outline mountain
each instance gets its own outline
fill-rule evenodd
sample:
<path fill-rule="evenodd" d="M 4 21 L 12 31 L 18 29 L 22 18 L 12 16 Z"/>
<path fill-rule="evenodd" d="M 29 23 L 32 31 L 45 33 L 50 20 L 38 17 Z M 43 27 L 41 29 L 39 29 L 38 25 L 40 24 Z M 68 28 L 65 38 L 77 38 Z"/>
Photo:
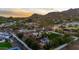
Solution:
<path fill-rule="evenodd" d="M 79 18 L 79 8 L 75 8 L 77 9 L 70 9 L 65 11 L 59 12 L 51 12 L 45 15 L 34 14 L 30 17 L 29 18 L 36 20 L 34 19 L 39 20 L 49 19 L 47 18 L 52 19 L 66 19 Z"/>
<path fill-rule="evenodd" d="M 42 26 L 46 26 L 56 24 L 60 24 L 65 22 L 78 21 L 79 21 L 79 8 L 75 8 L 77 9 L 70 9 L 65 11 L 59 12 L 51 12 L 45 15 L 33 14 L 32 16 L 28 17 L 28 20 L 31 20 L 31 22 L 36 22 L 40 24 Z"/>
<path fill-rule="evenodd" d="M 47 14 L 47 15 L 45 16 L 50 17 L 54 19 L 64 19 L 62 18 L 66 19 L 70 18 L 68 19 L 77 18 L 79 17 L 79 8 L 75 8 L 77 9 L 70 9 L 65 11 L 59 12 L 52 12 Z"/>

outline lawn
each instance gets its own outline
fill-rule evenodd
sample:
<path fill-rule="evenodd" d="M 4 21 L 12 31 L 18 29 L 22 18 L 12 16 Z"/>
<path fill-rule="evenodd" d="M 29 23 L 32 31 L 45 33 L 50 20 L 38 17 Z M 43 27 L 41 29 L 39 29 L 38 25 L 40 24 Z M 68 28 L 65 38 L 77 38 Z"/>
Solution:
<path fill-rule="evenodd" d="M 12 47 L 10 43 L 11 42 L 3 42 L 5 43 L 0 43 L 0 50 L 4 50 L 9 48 Z"/>

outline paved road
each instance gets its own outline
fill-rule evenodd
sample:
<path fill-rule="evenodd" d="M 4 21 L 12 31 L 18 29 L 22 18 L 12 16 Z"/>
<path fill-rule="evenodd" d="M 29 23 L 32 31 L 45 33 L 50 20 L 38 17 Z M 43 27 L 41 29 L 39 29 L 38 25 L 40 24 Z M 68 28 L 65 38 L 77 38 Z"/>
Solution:
<path fill-rule="evenodd" d="M 79 50 L 79 40 L 76 41 L 64 48 L 62 49 L 65 50 Z"/>
<path fill-rule="evenodd" d="M 73 44 L 74 46 L 77 40 L 79 43 L 78 38 L 79 37 L 71 36 L 75 39 L 73 40 L 74 44 L 72 43 L 67 44 L 69 43 L 67 43 L 56 48 L 54 49 L 57 50 L 70 50 L 68 49 L 72 50 L 69 48 L 73 47 L 71 45 Z"/>
<path fill-rule="evenodd" d="M 22 46 L 23 44 L 25 48 L 26 47 L 28 50 L 32 50 L 33 49 L 29 48 L 27 44 L 26 44 L 15 35 L 16 34 L 11 33 L 13 36 L 14 37 L 20 42 L 21 42 Z"/>

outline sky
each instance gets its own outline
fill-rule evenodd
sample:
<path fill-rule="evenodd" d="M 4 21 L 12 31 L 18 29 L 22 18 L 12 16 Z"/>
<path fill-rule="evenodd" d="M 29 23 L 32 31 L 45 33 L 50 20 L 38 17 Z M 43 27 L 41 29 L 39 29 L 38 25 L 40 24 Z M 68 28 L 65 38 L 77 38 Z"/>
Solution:
<path fill-rule="evenodd" d="M 59 11 L 68 10 L 66 9 L 73 8 L 79 8 L 79 0 L 1 0 L 0 5 L 0 16 L 8 16 L 21 17 L 28 17 L 35 13 L 44 15 L 50 12 Z M 10 8 L 14 8 L 15 9 L 10 9 Z M 4 9 L 1 9 L 2 8 Z M 17 8 L 19 9 L 16 9 Z M 22 8 L 24 9 L 21 9 Z M 25 8 L 26 8 L 26 9 L 25 10 Z M 38 8 L 39 8 L 39 9 L 38 10 Z"/>
<path fill-rule="evenodd" d="M 35 13 L 38 14 L 44 15 L 50 12 L 63 11 L 68 9 L 70 8 L 0 8 L 0 16 L 11 17 L 9 16 L 16 17 L 28 17 Z"/>

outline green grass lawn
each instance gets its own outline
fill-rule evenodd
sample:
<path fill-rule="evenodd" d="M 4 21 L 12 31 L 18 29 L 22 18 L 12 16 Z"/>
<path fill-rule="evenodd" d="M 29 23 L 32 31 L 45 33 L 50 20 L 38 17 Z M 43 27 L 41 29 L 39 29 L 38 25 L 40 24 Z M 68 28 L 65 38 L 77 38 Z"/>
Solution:
<path fill-rule="evenodd" d="M 4 50 L 9 48 L 12 47 L 10 43 L 8 42 L 3 42 L 5 43 L 0 43 L 0 50 Z"/>

